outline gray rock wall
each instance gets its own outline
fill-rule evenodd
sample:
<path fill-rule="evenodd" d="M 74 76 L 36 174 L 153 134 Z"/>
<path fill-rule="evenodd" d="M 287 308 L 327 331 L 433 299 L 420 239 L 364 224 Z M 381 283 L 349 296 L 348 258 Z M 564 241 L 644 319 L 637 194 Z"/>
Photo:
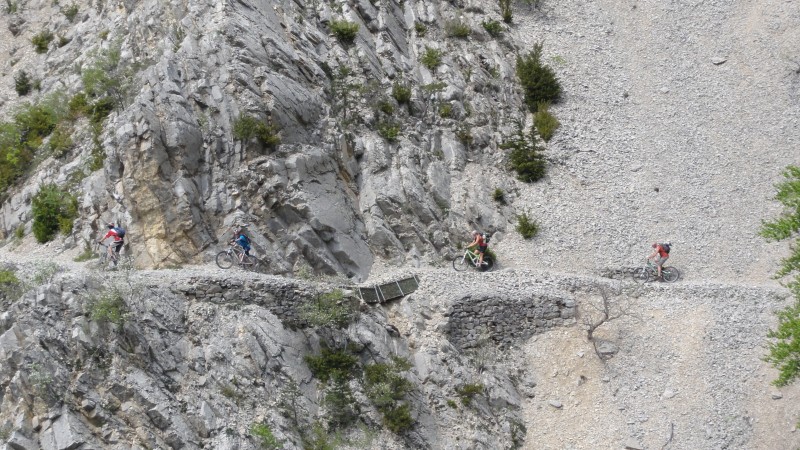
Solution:
<path fill-rule="evenodd" d="M 510 39 L 491 40 L 480 25 L 491 12 L 444 2 L 407 1 L 402 3 L 281 3 L 259 1 L 173 6 L 151 0 L 118 7 L 82 7 L 74 25 L 25 7 L 13 16 L 24 18 L 23 31 L 10 38 L 27 56 L 14 69 L 33 69 L 45 61 L 49 69 L 42 73 L 43 95 L 61 89 L 69 96 L 82 90 L 80 76 L 61 77 L 65 64 L 88 67 L 103 54 L 118 45 L 125 88 L 122 105 L 105 122 L 98 142 L 105 157 L 103 171 L 90 172 L 87 162 L 97 150 L 85 121 L 75 125 L 76 148 L 63 160 L 45 159 L 27 185 L 12 193 L 0 209 L 0 227 L 7 236 L 21 225 L 30 228 L 30 199 L 41 182 L 78 180 L 81 216 L 65 244 L 71 247 L 96 238 L 104 222 L 113 220 L 126 226 L 137 264 L 143 267 L 173 265 L 210 259 L 219 250 L 234 223 L 247 223 L 259 254 L 274 273 L 290 273 L 307 266 L 315 272 L 365 279 L 376 257 L 403 263 L 409 256 L 436 259 L 460 241 L 465 231 L 478 227 L 494 232 L 506 229 L 509 211 L 500 210 L 490 198 L 489 174 L 505 177 L 498 145 L 502 128 L 521 114 L 511 54 L 517 49 Z M 249 115 L 279 127 L 282 144 L 274 148 L 234 138 L 233 126 L 241 115 Z M 66 46 L 34 56 L 28 39 L 41 27 L 52 27 L 72 39 Z M 361 26 L 353 45 L 340 44 L 330 27 L 334 20 L 348 20 Z M 474 30 L 469 40 L 448 37 L 442 25 L 458 17 Z M 442 65 L 431 71 L 417 61 L 428 47 L 442 51 Z M 410 105 L 399 105 L 390 95 L 395 82 L 413 89 Z M 384 124 L 396 125 L 401 132 L 394 142 L 376 132 Z M 455 131 L 469 130 L 472 144 L 464 144 Z M 423 37 L 414 30 L 418 22 L 429 29 Z M 388 114 L 377 107 L 383 101 L 395 110 Z M 466 175 L 467 168 L 479 165 L 481 174 Z M 445 104 L 452 111 L 449 117 L 438 113 Z M 7 102 L 0 111 L 9 112 L 14 102 Z M 424 87 L 442 83 L 439 92 Z M 488 188 L 476 191 L 473 182 Z"/>
<path fill-rule="evenodd" d="M 450 410 L 447 400 L 458 399 L 457 387 L 479 381 L 470 361 L 444 341 L 430 348 L 413 349 L 389 322 L 382 307 L 361 306 L 359 319 L 344 329 L 319 329 L 307 326 L 298 316 L 298 308 L 331 286 L 291 281 L 279 277 L 238 275 L 220 276 L 164 270 L 145 273 L 116 272 L 114 277 L 100 279 L 84 274 L 63 274 L 16 299 L 4 299 L 0 316 L 0 430 L 8 431 L 4 449 L 33 449 L 100 448 L 118 450 L 135 448 L 232 449 L 248 450 L 259 448 L 250 431 L 253 423 L 267 423 L 286 449 L 305 448 L 302 442 L 315 423 L 325 424 L 330 413 L 324 401 L 329 388 L 311 375 L 305 356 L 318 355 L 323 346 L 347 344 L 362 366 L 399 356 L 411 361 L 413 367 L 402 375 L 413 384 L 408 399 L 415 424 L 409 432 L 398 434 L 386 430 L 381 413 L 367 400 L 360 382 L 350 384 L 359 403 L 359 419 L 385 448 L 447 448 L 440 444 L 457 439 L 472 443 L 472 448 L 492 448 L 490 436 L 509 443 L 511 423 L 518 423 L 519 393 L 504 371 L 482 373 L 480 381 L 485 387 L 467 411 Z M 124 313 L 118 325 L 100 316 L 99 302 L 119 294 Z M 468 413 L 481 430 L 453 428 Z M 444 355 L 436 347 L 453 357 L 446 363 L 439 362 Z"/>
<path fill-rule="evenodd" d="M 453 303 L 445 314 L 448 319 L 446 328 L 449 339 L 458 347 L 462 349 L 474 348 L 492 341 L 494 345 L 507 346 L 519 345 L 535 334 L 543 332 L 554 327 L 574 324 L 576 315 L 576 301 L 569 297 L 550 295 L 513 296 L 500 294 L 467 296 Z"/>

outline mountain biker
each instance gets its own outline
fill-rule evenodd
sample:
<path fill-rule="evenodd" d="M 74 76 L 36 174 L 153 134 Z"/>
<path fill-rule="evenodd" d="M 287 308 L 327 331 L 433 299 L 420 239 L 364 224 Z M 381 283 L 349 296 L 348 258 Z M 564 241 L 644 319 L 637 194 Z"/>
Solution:
<path fill-rule="evenodd" d="M 236 227 L 233 234 L 233 238 L 229 243 L 239 245 L 244 251 L 244 255 L 250 256 L 249 250 L 251 250 L 250 239 L 246 235 L 243 227 Z M 243 259 L 243 255 L 242 257 L 239 259 Z"/>
<path fill-rule="evenodd" d="M 98 241 L 99 245 L 109 238 L 113 238 L 113 242 L 107 248 L 109 258 L 113 261 L 114 265 L 116 265 L 119 258 L 120 251 L 124 244 L 125 231 L 117 226 L 112 222 L 107 224 L 108 231 L 105 236 Z M 112 254 L 112 250 L 114 254 Z"/>
<path fill-rule="evenodd" d="M 473 241 L 465 248 L 470 249 L 475 246 L 475 251 L 478 255 L 478 262 L 477 266 L 479 267 L 483 265 L 483 257 L 488 245 L 484 241 L 483 235 L 476 230 L 473 230 L 472 233 Z"/>
<path fill-rule="evenodd" d="M 669 257 L 669 253 L 666 251 L 662 245 L 657 243 L 653 243 L 651 247 L 655 250 L 647 257 L 648 260 L 652 260 L 657 266 L 657 275 L 659 281 L 663 281 L 662 272 L 662 267 Z"/>

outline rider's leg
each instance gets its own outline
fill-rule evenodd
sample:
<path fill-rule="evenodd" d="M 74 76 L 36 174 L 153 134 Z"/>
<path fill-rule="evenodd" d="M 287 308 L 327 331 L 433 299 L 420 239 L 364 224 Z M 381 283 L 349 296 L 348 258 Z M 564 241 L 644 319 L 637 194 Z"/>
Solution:
<path fill-rule="evenodd" d="M 119 256 L 120 250 L 123 244 L 120 240 L 120 242 L 112 244 L 113 250 L 111 257 L 112 255 L 112 260 L 115 266 L 116 266 L 118 261 L 119 261 Z"/>
<path fill-rule="evenodd" d="M 663 279 L 662 276 L 662 267 L 666 259 L 659 256 L 657 256 L 656 259 L 657 271 L 657 275 L 659 279 Z"/>

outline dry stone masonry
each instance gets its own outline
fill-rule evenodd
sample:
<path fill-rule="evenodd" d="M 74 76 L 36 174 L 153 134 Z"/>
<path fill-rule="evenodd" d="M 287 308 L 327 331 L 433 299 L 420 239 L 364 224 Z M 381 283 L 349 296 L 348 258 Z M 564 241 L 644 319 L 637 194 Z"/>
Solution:
<path fill-rule="evenodd" d="M 504 347 L 521 344 L 533 335 L 560 326 L 575 324 L 576 303 L 574 299 L 568 297 L 543 295 L 513 296 L 500 294 L 467 296 L 453 303 L 446 314 L 448 318 L 447 331 L 450 340 L 460 348 L 465 349 L 482 345 L 489 341 L 496 345 Z"/>

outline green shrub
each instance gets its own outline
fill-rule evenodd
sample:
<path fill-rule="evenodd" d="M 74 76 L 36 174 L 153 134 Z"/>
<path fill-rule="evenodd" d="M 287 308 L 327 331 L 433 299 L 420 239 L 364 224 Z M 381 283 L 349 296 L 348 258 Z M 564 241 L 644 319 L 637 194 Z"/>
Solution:
<path fill-rule="evenodd" d="M 18 240 L 20 240 L 24 238 L 25 231 L 25 227 L 22 223 L 15 229 L 14 233 L 14 237 Z"/>
<path fill-rule="evenodd" d="M 59 120 L 57 112 L 48 105 L 41 103 L 36 105 L 26 105 L 14 115 L 14 121 L 18 128 L 24 142 L 29 146 L 34 148 L 40 146 L 43 138 L 49 136 L 56 127 Z"/>
<path fill-rule="evenodd" d="M 517 61 L 516 72 L 522 86 L 524 93 L 524 100 L 530 111 L 535 113 L 539 105 L 543 102 L 556 102 L 559 98 L 561 94 L 561 87 L 552 69 L 541 62 L 542 43 L 538 43 L 534 45 L 533 50 L 526 55 L 516 57 Z"/>
<path fill-rule="evenodd" d="M 336 290 L 320 295 L 313 300 L 301 306 L 299 312 L 300 318 L 312 326 L 319 327 L 329 327 L 342 328 L 353 322 L 358 317 L 358 312 L 352 303 L 345 299 L 341 290 Z"/>
<path fill-rule="evenodd" d="M 385 99 L 382 100 L 377 103 L 377 109 L 387 116 L 389 116 L 393 115 L 394 111 L 394 105 L 389 100 Z"/>
<path fill-rule="evenodd" d="M 54 157 L 59 158 L 67 154 L 74 144 L 71 137 L 71 129 L 63 125 L 58 125 L 50 137 L 49 145 Z"/>
<path fill-rule="evenodd" d="M 504 22 L 508 24 L 512 23 L 513 17 L 513 13 L 512 6 L 513 0 L 498 0 L 501 14 Z"/>
<path fill-rule="evenodd" d="M 411 366 L 407 360 L 394 356 L 389 363 L 379 363 L 368 365 L 364 368 L 364 381 L 366 394 L 383 416 L 385 425 L 393 432 L 398 433 L 408 429 L 414 424 L 410 412 L 410 407 L 403 400 L 413 387 L 412 383 L 403 377 L 400 372 L 409 370 Z"/>
<path fill-rule="evenodd" d="M 330 27 L 335 37 L 343 44 L 352 44 L 357 36 L 360 27 L 357 23 L 346 21 L 342 21 L 332 20 Z"/>
<path fill-rule="evenodd" d="M 536 236 L 539 230 L 539 226 L 536 221 L 528 217 L 527 212 L 517 216 L 517 224 L 516 229 L 524 239 L 530 239 Z"/>
<path fill-rule="evenodd" d="M 452 21 L 445 22 L 445 31 L 448 37 L 451 37 L 464 39 L 469 37 L 472 31 L 468 24 L 463 23 L 459 20 Z"/>
<path fill-rule="evenodd" d="M 16 91 L 19 96 L 24 96 L 31 92 L 31 81 L 26 71 L 22 70 L 14 76 L 15 88 Z"/>
<path fill-rule="evenodd" d="M 400 433 L 411 428 L 414 423 L 413 419 L 410 413 L 410 408 L 409 404 L 405 403 L 395 407 L 383 411 L 384 423 L 388 429 L 396 433 Z"/>
<path fill-rule="evenodd" d="M 389 142 L 394 142 L 398 139 L 401 130 L 399 125 L 391 122 L 380 122 L 377 127 L 378 134 Z"/>
<path fill-rule="evenodd" d="M 66 46 L 71 40 L 65 36 L 63 35 L 59 35 L 57 44 L 59 48 Z"/>
<path fill-rule="evenodd" d="M 50 43 L 54 38 L 53 34 L 49 30 L 44 30 L 32 37 L 31 41 L 36 52 L 41 54 L 47 52 Z"/>
<path fill-rule="evenodd" d="M 253 116 L 245 115 L 240 117 L 234 122 L 233 131 L 233 135 L 236 140 L 248 141 L 256 137 L 264 146 L 273 147 L 280 144 L 279 131 L 274 125 L 269 125 Z"/>
<path fill-rule="evenodd" d="M 28 146 L 21 133 L 17 125 L 10 123 L 0 123 L 0 190 L 4 191 L 23 173 L 24 169 L 33 158 L 33 152 Z"/>
<path fill-rule="evenodd" d="M 460 398 L 463 405 L 468 406 L 471 404 L 472 400 L 475 396 L 484 392 L 484 385 L 479 383 L 474 384 L 465 384 L 460 386 L 456 388 L 456 392 Z"/>
<path fill-rule="evenodd" d="M 351 378 L 358 369 L 358 358 L 345 349 L 333 350 L 326 348 L 322 348 L 319 356 L 306 355 L 304 358 L 314 376 L 324 383 L 327 383 L 331 378 L 336 377 L 346 379 Z"/>
<path fill-rule="evenodd" d="M 415 30 L 418 37 L 424 37 L 427 33 L 428 28 L 427 27 L 424 23 L 418 21 L 416 22 L 415 23 Z"/>
<path fill-rule="evenodd" d="M 100 124 L 115 110 L 117 103 L 111 96 L 104 96 L 93 102 L 89 107 L 89 115 L 91 123 Z"/>
<path fill-rule="evenodd" d="M 67 19 L 71 22 L 73 22 L 75 18 L 79 11 L 78 7 L 77 5 L 73 3 L 68 7 L 62 10 L 63 13 Z"/>
<path fill-rule="evenodd" d="M 789 165 L 783 174 L 785 180 L 777 185 L 777 192 L 774 198 L 784 205 L 784 210 L 778 219 L 763 223 L 760 234 L 769 240 L 776 241 L 788 239 L 795 241 L 790 246 L 790 255 L 781 261 L 781 266 L 775 278 L 794 277 L 787 284 L 795 299 L 794 304 L 778 312 L 778 324 L 776 329 L 769 331 L 768 336 L 771 340 L 768 345 L 769 353 L 763 358 L 779 371 L 778 378 L 772 382 L 777 386 L 785 386 L 800 378 L 800 166 Z"/>
<path fill-rule="evenodd" d="M 252 425 L 250 432 L 256 439 L 261 448 L 267 450 L 276 450 L 282 448 L 282 444 L 274 435 L 269 425 L 262 423 L 256 423 Z"/>
<path fill-rule="evenodd" d="M 511 169 L 516 171 L 518 180 L 529 183 L 537 181 L 543 178 L 546 174 L 546 162 L 544 158 L 542 150 L 537 143 L 533 128 L 529 133 L 525 133 L 524 126 L 521 120 L 516 122 L 516 129 L 515 133 L 501 144 L 501 148 L 510 149 L 509 161 Z"/>
<path fill-rule="evenodd" d="M 6 11 L 10 14 L 14 14 L 18 12 L 18 2 L 13 2 L 10 0 L 6 0 Z"/>
<path fill-rule="evenodd" d="M 4 299 L 11 300 L 18 298 L 21 293 L 22 288 L 22 284 L 14 271 L 9 269 L 0 269 L 0 294 Z"/>
<path fill-rule="evenodd" d="M 102 130 L 102 123 L 93 122 L 90 127 L 92 134 L 92 141 L 93 145 L 89 162 L 89 170 L 94 171 L 102 169 L 105 159 L 105 151 L 102 146 L 101 138 Z"/>
<path fill-rule="evenodd" d="M 439 108 L 439 113 L 440 117 L 444 118 L 448 118 L 452 117 L 453 112 L 453 108 L 451 104 L 441 104 Z"/>
<path fill-rule="evenodd" d="M 70 99 L 68 103 L 68 109 L 70 118 L 75 119 L 82 116 L 86 115 L 90 112 L 90 108 L 88 100 L 86 94 L 83 92 L 79 92 Z"/>
<path fill-rule="evenodd" d="M 127 310 L 123 296 L 116 288 L 108 288 L 103 291 L 97 296 L 90 299 L 88 305 L 90 318 L 95 321 L 102 323 L 112 323 L 120 326 L 124 321 Z"/>
<path fill-rule="evenodd" d="M 427 68 L 432 71 L 436 69 L 442 62 L 443 52 L 440 50 L 428 47 L 427 46 L 425 51 L 419 61 Z"/>
<path fill-rule="evenodd" d="M 354 422 L 358 417 L 358 410 L 357 403 L 349 386 L 349 382 L 348 378 L 336 376 L 331 376 L 332 381 L 326 390 L 324 401 L 327 411 L 328 424 L 330 429 L 342 429 L 346 428 Z"/>
<path fill-rule="evenodd" d="M 496 188 L 493 192 L 492 197 L 494 201 L 501 204 L 501 205 L 505 205 L 506 203 L 505 194 L 503 190 L 499 188 Z"/>
<path fill-rule="evenodd" d="M 464 124 L 460 124 L 455 131 L 455 135 L 462 144 L 466 146 L 470 146 L 473 142 L 474 139 L 468 126 Z"/>
<path fill-rule="evenodd" d="M 392 97 L 400 104 L 406 104 L 410 102 L 412 94 L 411 88 L 405 84 L 397 82 L 393 84 L 392 91 Z"/>
<path fill-rule="evenodd" d="M 38 242 L 43 243 L 47 242 L 53 239 L 57 231 L 72 228 L 71 222 L 77 215 L 77 199 L 72 195 L 62 190 L 54 184 L 49 184 L 41 187 L 32 200 L 33 232 Z"/>
<path fill-rule="evenodd" d="M 101 40 L 105 40 L 108 38 L 109 34 L 109 30 L 106 29 L 99 32 L 98 35 L 99 36 Z"/>
<path fill-rule="evenodd" d="M 344 444 L 342 437 L 336 433 L 329 434 L 321 424 L 317 422 L 312 426 L 310 431 L 306 429 L 302 434 L 303 448 L 305 450 L 336 450 L 342 447 Z"/>
<path fill-rule="evenodd" d="M 545 102 L 540 102 L 534 115 L 533 119 L 533 123 L 539 135 L 545 142 L 549 142 L 555 132 L 560 126 L 560 122 L 549 111 L 549 104 Z"/>
<path fill-rule="evenodd" d="M 491 21 L 486 21 L 482 22 L 482 25 L 489 35 L 495 38 L 499 37 L 503 31 L 503 27 L 500 22 L 493 20 L 489 20 Z"/>

